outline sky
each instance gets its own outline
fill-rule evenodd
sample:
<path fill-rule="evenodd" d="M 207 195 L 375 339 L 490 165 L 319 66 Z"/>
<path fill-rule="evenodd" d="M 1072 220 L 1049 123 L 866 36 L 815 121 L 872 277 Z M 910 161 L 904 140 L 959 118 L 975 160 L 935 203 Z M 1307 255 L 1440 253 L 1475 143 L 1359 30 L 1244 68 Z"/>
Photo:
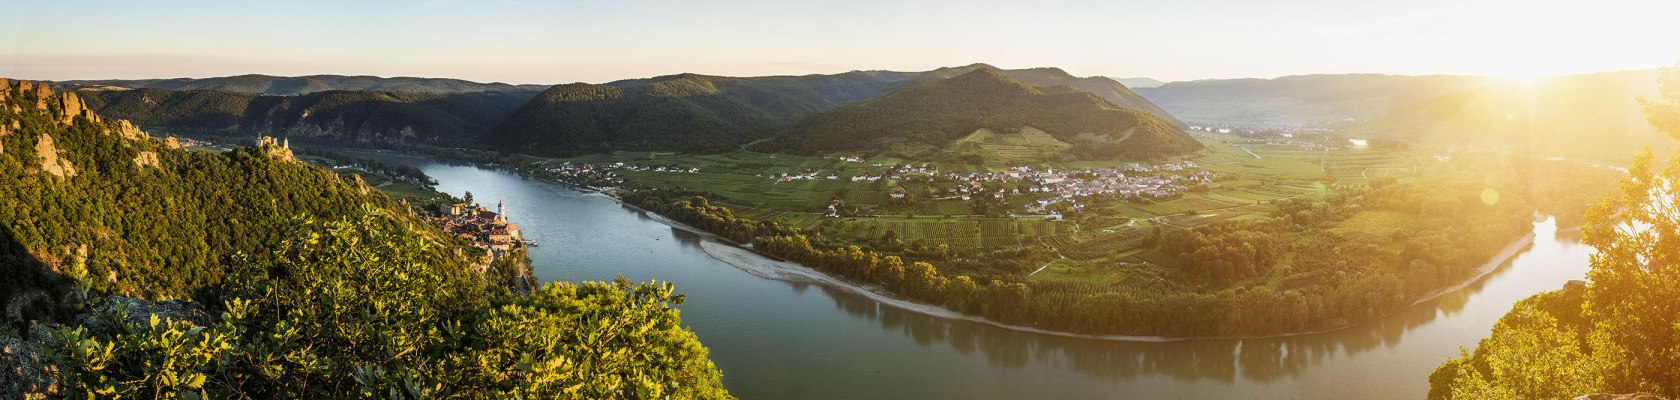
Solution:
<path fill-rule="evenodd" d="M 9 0 L 0 14 L 0 76 L 42 80 L 207 77 L 256 73 L 288 76 L 318 74 L 445 77 L 487 82 L 534 83 L 602 82 L 687 72 L 735 76 L 829 73 L 875 69 L 915 71 L 982 62 L 1005 68 L 1059 67 L 1079 76 L 1150 77 L 1165 81 L 1337 73 L 1490 75 L 1516 78 L 1661 67 L 1680 62 L 1680 0 L 1434 0 L 1366 1 L 1334 0 L 967 1 L 959 2 L 853 0 L 825 2 L 758 1 L 530 0 L 450 1 L 123 1 Z"/>

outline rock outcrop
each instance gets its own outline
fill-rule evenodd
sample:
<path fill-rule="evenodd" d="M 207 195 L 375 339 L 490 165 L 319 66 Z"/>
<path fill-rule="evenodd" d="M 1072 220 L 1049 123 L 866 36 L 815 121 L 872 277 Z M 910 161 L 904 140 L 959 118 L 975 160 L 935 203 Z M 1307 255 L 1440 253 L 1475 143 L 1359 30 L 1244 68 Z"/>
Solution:
<path fill-rule="evenodd" d="M 36 97 L 36 108 L 42 110 L 48 109 L 48 101 L 53 98 L 54 92 L 44 83 L 36 83 L 29 81 L 19 80 L 18 91 L 24 93 L 35 93 Z"/>
<path fill-rule="evenodd" d="M 142 167 L 156 167 L 160 165 L 159 155 L 155 152 L 149 151 L 142 151 L 144 152 L 139 152 L 134 160 L 137 166 Z"/>
<path fill-rule="evenodd" d="M 66 92 L 59 95 L 56 99 L 59 106 L 58 110 L 55 115 L 60 123 L 72 123 L 76 117 L 80 116 L 92 119 L 97 118 L 87 108 L 84 100 L 73 92 Z"/>
<path fill-rule="evenodd" d="M 126 139 L 135 140 L 142 140 L 147 139 L 148 135 L 127 120 L 117 120 L 115 130 L 111 132 L 120 136 Z"/>
<path fill-rule="evenodd" d="M 74 167 L 67 159 L 63 159 L 56 148 L 50 135 L 42 135 L 35 146 L 36 154 L 40 161 L 43 167 L 43 171 L 61 177 L 72 177 L 77 173 Z"/>

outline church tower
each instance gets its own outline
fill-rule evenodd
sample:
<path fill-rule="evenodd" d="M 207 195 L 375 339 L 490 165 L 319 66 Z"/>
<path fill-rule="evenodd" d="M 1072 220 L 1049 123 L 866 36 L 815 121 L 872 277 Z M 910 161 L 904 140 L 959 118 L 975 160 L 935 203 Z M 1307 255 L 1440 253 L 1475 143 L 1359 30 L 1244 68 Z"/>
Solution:
<path fill-rule="evenodd" d="M 504 222 L 507 220 L 505 208 L 505 202 L 499 200 L 498 204 L 497 219 Z"/>

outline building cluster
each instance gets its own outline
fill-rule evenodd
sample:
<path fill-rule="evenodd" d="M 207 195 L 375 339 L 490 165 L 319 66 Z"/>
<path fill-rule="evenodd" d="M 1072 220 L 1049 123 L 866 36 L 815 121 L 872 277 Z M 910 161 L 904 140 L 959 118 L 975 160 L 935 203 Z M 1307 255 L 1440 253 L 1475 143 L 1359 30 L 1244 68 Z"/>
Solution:
<path fill-rule="evenodd" d="M 697 174 L 702 170 L 697 167 L 685 167 L 670 165 L 647 165 L 629 164 L 621 162 L 597 164 L 566 162 L 558 166 L 546 168 L 545 171 L 559 178 L 574 181 L 580 180 L 603 183 L 619 184 L 625 181 L 616 171 L 648 171 L 653 172 Z"/>
<path fill-rule="evenodd" d="M 457 203 L 448 205 L 447 213 L 442 215 L 425 215 L 427 219 L 447 232 L 469 242 L 474 246 L 487 250 L 497 260 L 516 247 L 526 244 L 518 226 L 508 221 L 504 204 L 499 203 L 496 211 L 492 212 L 476 204 Z"/>

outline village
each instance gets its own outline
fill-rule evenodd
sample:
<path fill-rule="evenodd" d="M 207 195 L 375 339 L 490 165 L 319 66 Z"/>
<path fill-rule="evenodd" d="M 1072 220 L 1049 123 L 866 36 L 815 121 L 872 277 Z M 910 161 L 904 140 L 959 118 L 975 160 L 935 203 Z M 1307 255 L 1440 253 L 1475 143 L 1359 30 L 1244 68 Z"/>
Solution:
<path fill-rule="evenodd" d="M 460 239 L 466 241 L 475 247 L 486 250 L 492 261 L 499 260 L 518 247 L 536 244 L 524 240 L 518 226 L 508 221 L 504 204 L 499 202 L 496 211 L 492 212 L 474 203 L 462 202 L 447 205 L 446 213 L 436 213 L 420 208 L 421 217 Z"/>
<path fill-rule="evenodd" d="M 805 168 L 784 172 L 757 172 L 754 177 L 769 180 L 772 186 L 801 181 L 837 181 L 849 183 L 881 183 L 866 185 L 884 192 L 891 201 L 907 201 L 911 199 L 942 200 L 1003 199 L 1008 196 L 1026 196 L 1032 200 L 1017 203 L 1010 214 L 1041 215 L 1054 219 L 1058 209 L 1081 210 L 1083 199 L 1096 196 L 1142 202 L 1170 200 L 1214 180 L 1217 175 L 1201 168 L 1195 161 L 1179 161 L 1148 164 L 1134 163 L 1110 167 L 1075 169 L 1058 169 L 1049 167 L 1017 166 L 995 171 L 942 171 L 939 165 L 931 163 L 904 163 L 869 162 L 858 156 L 827 157 L 841 162 L 827 168 Z M 540 170 L 551 178 L 598 189 L 623 185 L 625 181 L 623 173 L 700 174 L 702 168 L 676 165 L 646 165 L 622 162 L 600 163 L 564 162 Z M 926 188 L 925 196 L 912 196 L 906 186 L 914 183 Z M 837 204 L 829 204 L 823 215 L 837 218 Z"/>

